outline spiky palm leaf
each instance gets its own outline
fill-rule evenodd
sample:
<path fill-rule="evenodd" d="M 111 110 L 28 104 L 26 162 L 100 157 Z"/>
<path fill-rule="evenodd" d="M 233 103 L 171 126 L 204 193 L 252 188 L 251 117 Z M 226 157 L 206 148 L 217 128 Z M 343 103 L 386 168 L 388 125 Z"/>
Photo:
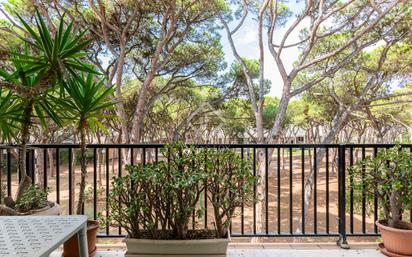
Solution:
<path fill-rule="evenodd" d="M 5 80 L 18 86 L 19 88 L 13 95 L 17 104 L 17 108 L 24 110 L 29 99 L 33 101 L 33 116 L 39 119 L 43 127 L 47 127 L 47 118 L 51 118 L 57 125 L 61 126 L 61 119 L 54 109 L 55 102 L 54 104 L 49 96 L 55 90 L 56 84 L 52 84 L 42 90 L 36 92 L 36 94 L 29 94 L 30 90 L 36 87 L 41 79 L 42 75 L 38 73 L 32 74 L 25 70 L 24 62 L 24 58 L 20 56 L 15 56 L 12 61 L 13 66 L 13 72 L 8 72 L 5 70 L 0 70 L 0 76 Z M 13 124 L 24 122 L 24 118 L 15 116 Z M 23 112 L 20 112 L 20 116 L 22 116 Z"/>
<path fill-rule="evenodd" d="M 88 74 L 74 75 L 68 83 L 64 83 L 64 87 L 66 94 L 65 98 L 60 97 L 53 100 L 60 106 L 60 112 L 66 120 L 70 120 L 78 125 L 83 121 L 87 121 L 89 127 L 94 133 L 97 128 L 103 126 L 100 120 L 107 117 L 104 115 L 104 111 L 113 107 L 115 103 L 110 99 L 110 95 L 114 92 L 115 88 L 113 86 L 106 88 L 104 79 L 96 81 L 94 74 Z"/>
<path fill-rule="evenodd" d="M 17 137 L 20 126 L 19 125 L 21 121 L 22 111 L 20 107 L 19 98 L 16 97 L 11 91 L 0 88 L 0 137 L 4 140 L 9 142 Z"/>
<path fill-rule="evenodd" d="M 21 38 L 32 48 L 39 52 L 39 56 L 34 56 L 30 54 L 19 54 L 21 59 L 22 58 L 26 59 L 26 71 L 30 73 L 44 74 L 46 76 L 54 75 L 58 79 L 62 79 L 69 76 L 69 73 L 75 73 L 79 71 L 91 73 L 96 73 L 94 66 L 80 60 L 86 55 L 85 50 L 92 40 L 85 40 L 84 36 L 86 31 L 76 33 L 73 28 L 73 21 L 65 28 L 64 15 L 60 20 L 59 26 L 53 36 L 46 24 L 38 11 L 36 13 L 36 25 L 34 29 L 22 18 L 17 14 L 22 24 L 32 38 Z"/>

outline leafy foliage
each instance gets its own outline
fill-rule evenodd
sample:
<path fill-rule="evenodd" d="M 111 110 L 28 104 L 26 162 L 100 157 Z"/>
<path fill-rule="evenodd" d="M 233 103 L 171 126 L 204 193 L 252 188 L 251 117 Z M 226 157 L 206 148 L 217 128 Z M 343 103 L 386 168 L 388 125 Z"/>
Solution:
<path fill-rule="evenodd" d="M 257 198 L 253 189 L 257 184 L 257 180 L 251 171 L 252 167 L 250 160 L 242 158 L 235 150 L 229 149 L 207 149 L 202 152 L 208 177 L 207 188 L 208 193 L 207 195 L 214 208 L 215 223 L 217 232 L 217 236 L 221 238 L 226 236 L 233 217 L 237 215 L 236 209 L 244 205 L 247 206 L 254 203 Z"/>
<path fill-rule="evenodd" d="M 399 223 L 403 210 L 410 209 L 412 201 L 412 155 L 409 149 L 403 149 L 399 145 L 388 149 L 382 149 L 377 153 L 376 157 L 369 156 L 358 162 L 349 169 L 350 179 L 353 183 L 354 197 L 359 200 L 354 203 L 360 204 L 362 197 L 362 189 L 365 193 L 366 200 L 370 205 L 375 197 L 379 200 L 379 205 L 383 212 L 384 219 L 388 221 L 388 224 L 392 227 L 399 227 Z"/>
<path fill-rule="evenodd" d="M 37 185 L 31 185 L 18 201 L 16 203 L 16 210 L 23 213 L 31 210 L 35 210 L 40 209 L 46 207 L 48 203 L 47 200 L 47 196 L 49 192 L 49 188 L 43 189 L 42 189 Z"/>
<path fill-rule="evenodd" d="M 96 102 L 104 98 L 114 90 L 110 89 L 102 92 L 98 92 L 99 87 L 94 87 L 93 76 L 89 74 L 85 84 L 77 84 L 76 89 L 63 86 L 75 80 L 82 82 L 78 73 L 85 72 L 92 74 L 96 73 L 93 65 L 88 64 L 82 60 L 86 55 L 85 49 L 91 42 L 84 38 L 85 31 L 78 34 L 73 29 L 73 21 L 66 27 L 63 14 L 58 27 L 53 34 L 48 27 L 54 24 L 47 24 L 37 10 L 35 18 L 35 27 L 31 26 L 21 17 L 17 14 L 21 24 L 21 29 L 25 31 L 28 37 L 23 37 L 15 34 L 25 47 L 24 51 L 14 50 L 9 53 L 8 62 L 13 65 L 4 65 L 5 69 L 0 69 L 0 86 L 6 88 L 12 92 L 6 94 L 0 93 L 0 106 L 4 121 L 1 126 L 1 135 L 9 138 L 18 134 L 21 148 L 19 159 L 19 164 L 23 177 L 17 192 L 16 201 L 21 202 L 29 183 L 24 184 L 23 182 L 30 179 L 27 175 L 25 162 L 27 145 L 30 140 L 31 128 L 36 117 L 45 128 L 49 125 L 48 118 L 58 125 L 62 125 L 62 116 L 56 109 L 55 95 L 60 97 L 66 93 L 78 93 L 83 89 L 88 89 L 82 103 L 88 103 L 87 108 L 80 117 L 88 121 L 92 120 L 88 115 L 108 106 L 103 104 L 97 106 Z M 80 109 L 75 104 L 68 108 L 73 112 Z M 94 92 L 96 99 L 90 97 Z M 23 206 L 30 206 L 26 201 Z M 75 100 L 79 100 L 80 93 Z M 13 131 L 18 128 L 19 133 Z M 21 113 L 17 112 L 20 107 Z"/>
<path fill-rule="evenodd" d="M 97 80 L 96 76 L 91 73 L 78 75 L 74 74 L 68 83 L 64 83 L 64 87 L 66 95 L 65 97 L 53 97 L 53 101 L 57 103 L 60 109 L 62 118 L 74 122 L 79 126 L 85 120 L 88 124 L 88 128 L 91 128 L 92 132 L 95 132 L 98 127 L 103 128 L 104 127 L 100 120 L 105 119 L 104 111 L 112 108 L 115 103 L 109 99 L 115 90 L 113 86 L 106 88 L 105 81 L 104 79 Z"/>
<path fill-rule="evenodd" d="M 25 54 L 21 55 L 27 62 L 26 72 L 44 75 L 50 75 L 52 72 L 58 80 L 68 76 L 67 72 L 74 73 L 79 71 L 95 73 L 95 67 L 84 62 L 80 61 L 82 57 L 86 56 L 86 52 L 82 51 L 90 44 L 90 40 L 85 40 L 84 35 L 86 31 L 83 31 L 78 34 L 72 29 L 74 25 L 72 21 L 66 28 L 64 20 L 64 16 L 60 19 L 60 23 L 54 37 L 38 11 L 36 13 L 36 28 L 34 29 L 22 18 L 19 16 L 20 21 L 31 37 L 30 39 L 22 38 L 22 40 L 40 53 L 38 57 L 31 54 Z"/>
<path fill-rule="evenodd" d="M 19 108 L 19 99 L 15 97 L 11 91 L 3 90 L 5 89 L 0 88 L 0 137 L 4 140 L 10 141 L 16 137 L 19 129 L 19 122 L 21 122 L 21 114 L 22 116 L 21 108 Z"/>
<path fill-rule="evenodd" d="M 202 192 L 207 188 L 209 197 L 212 201 L 215 211 L 215 221 L 218 227 L 215 236 L 219 238 L 227 235 L 227 229 L 230 224 L 231 219 L 235 214 L 235 209 L 243 203 L 249 202 L 255 181 L 250 172 L 250 163 L 240 158 L 234 151 L 226 149 L 197 149 L 181 143 L 172 143 L 161 150 L 164 159 L 154 163 L 136 165 L 127 167 L 128 175 L 121 177 L 113 177 L 112 190 L 109 198 L 110 216 L 106 218 L 109 224 L 124 227 L 131 238 L 170 239 L 170 238 L 189 239 L 189 222 L 194 213 L 200 220 L 204 215 L 204 210 L 202 204 L 198 207 Z M 167 230 L 170 225 L 171 231 Z M 216 167 L 218 163 L 222 164 Z"/>

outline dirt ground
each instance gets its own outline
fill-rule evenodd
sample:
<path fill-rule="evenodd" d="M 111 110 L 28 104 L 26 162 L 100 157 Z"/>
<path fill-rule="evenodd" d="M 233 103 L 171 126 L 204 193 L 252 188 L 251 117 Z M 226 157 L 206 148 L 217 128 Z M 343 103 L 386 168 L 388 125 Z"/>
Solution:
<path fill-rule="evenodd" d="M 302 200 L 302 168 L 301 157 L 299 153 L 292 155 L 292 170 L 289 169 L 289 156 L 287 152 L 280 162 L 280 178 L 277 177 L 277 168 L 278 164 L 276 158 L 270 164 L 268 176 L 268 229 L 270 234 L 278 233 L 278 229 L 284 234 L 296 233 L 301 230 Z M 309 234 L 314 233 L 315 221 L 317 226 L 317 233 L 326 234 L 326 208 L 329 207 L 329 232 L 335 235 L 338 231 L 336 220 L 338 212 L 338 182 L 336 173 L 329 161 L 329 203 L 326 202 L 326 164 L 324 158 L 317 177 L 317 186 L 316 197 L 317 207 L 315 220 L 313 198 L 305 222 L 305 232 Z M 69 214 L 69 180 L 67 164 L 62 164 L 60 168 L 60 203 L 64 214 Z M 98 188 L 98 201 L 96 213 L 106 214 L 105 206 L 106 194 L 106 161 L 102 159 L 102 173 L 101 184 Z M 290 237 L 262 238 L 262 242 L 328 242 L 335 241 L 337 237 L 324 237 L 316 238 L 310 237 L 296 238 Z M 253 207 L 245 205 L 243 216 L 244 230 L 245 234 L 253 233 Z M 108 165 L 110 178 L 118 175 L 118 161 L 113 150 L 110 154 Z M 50 189 L 49 201 L 57 201 L 56 186 L 56 177 L 49 176 L 47 184 Z M 241 234 L 242 215 L 239 208 L 238 212 L 239 216 L 234 219 L 232 225 L 232 234 Z M 74 167 L 73 186 L 75 197 L 78 192 L 78 184 L 80 180 L 80 168 L 77 162 Z M 354 233 L 362 231 L 362 216 L 354 213 L 353 220 Z M 85 213 L 92 219 L 94 213 L 92 195 L 89 195 L 85 208 Z M 374 233 L 373 214 L 365 218 L 366 232 Z M 305 154 L 304 173 L 305 179 L 310 175 L 310 156 Z M 89 163 L 87 182 L 89 186 L 93 186 L 93 164 Z M 208 207 L 208 227 L 213 228 L 213 213 L 210 202 Z M 18 181 L 17 175 L 13 172 L 12 179 L 12 194 L 14 195 L 17 189 Z M 278 217 L 278 180 L 280 180 L 280 217 Z M 354 238 L 351 240 L 375 241 L 377 237 L 363 237 L 361 238 Z M 347 231 L 350 231 L 351 222 L 349 214 L 349 207 L 347 207 Z M 3 187 L 6 185 L 7 177 L 3 170 L 1 180 Z M 196 220 L 195 227 L 204 227 L 204 220 Z M 232 238 L 239 242 L 249 242 L 251 238 Z M 119 228 L 110 228 L 110 234 L 119 234 Z M 116 242 L 118 239 L 104 239 L 103 242 Z M 292 188 L 292 202 L 290 202 L 290 184 Z M 261 222 L 265 228 L 266 215 Z M 292 181 L 288 178 L 292 171 Z M 75 210 L 75 202 L 73 202 L 73 214 Z M 292 206 L 292 216 L 288 213 Z M 292 221 L 292 230 L 290 230 L 290 221 Z M 332 154 L 328 160 L 333 160 Z M 277 226 L 280 219 L 280 228 Z M 100 232 L 105 233 L 105 229 Z"/>

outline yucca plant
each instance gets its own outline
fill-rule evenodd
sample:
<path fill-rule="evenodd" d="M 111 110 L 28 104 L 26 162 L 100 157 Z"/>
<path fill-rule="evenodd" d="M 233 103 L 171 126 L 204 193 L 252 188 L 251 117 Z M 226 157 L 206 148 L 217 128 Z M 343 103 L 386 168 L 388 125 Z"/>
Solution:
<path fill-rule="evenodd" d="M 31 185 L 31 180 L 26 171 L 26 157 L 27 147 L 30 137 L 30 130 L 33 122 L 33 118 L 39 118 L 43 126 L 46 126 L 46 116 L 51 118 L 56 124 L 61 125 L 58 115 L 54 111 L 53 105 L 48 97 L 49 93 L 54 90 L 55 85 L 53 82 L 49 87 L 42 86 L 42 74 L 27 72 L 27 66 L 23 55 L 15 55 L 11 60 L 12 71 L 8 72 L 4 70 L 0 70 L 0 76 L 11 85 L 14 86 L 3 100 L 12 105 L 7 108 L 14 108 L 11 115 L 3 117 L 9 121 L 2 125 L 2 131 L 9 136 L 13 136 L 20 143 L 19 160 L 19 168 L 23 179 L 22 179 L 16 195 L 16 201 L 20 200 L 26 189 Z M 40 84 L 42 89 L 38 90 Z"/>
<path fill-rule="evenodd" d="M 65 93 L 66 97 L 55 98 L 55 101 L 59 106 L 64 118 L 74 123 L 80 136 L 81 152 L 81 175 L 80 192 L 78 196 L 78 201 L 76 210 L 77 214 L 82 214 L 83 205 L 85 198 L 85 193 L 87 170 L 87 163 L 86 134 L 90 131 L 94 134 L 98 128 L 104 128 L 104 125 L 100 121 L 101 119 L 111 117 L 104 114 L 104 111 L 113 107 L 114 102 L 109 99 L 114 90 L 113 86 L 106 88 L 105 80 L 103 79 L 98 80 L 93 74 L 90 73 L 86 75 L 73 75 L 71 80 L 64 84 Z"/>
<path fill-rule="evenodd" d="M 18 139 L 20 146 L 19 165 L 22 179 L 17 192 L 16 199 L 17 201 L 27 189 L 31 183 L 31 179 L 27 175 L 26 166 L 25 164 L 27 147 L 30 137 L 30 130 L 32 125 L 34 114 L 40 119 L 42 124 L 46 126 L 45 117 L 49 117 L 59 125 L 61 125 L 59 117 L 54 111 L 53 104 L 48 98 L 53 91 L 61 91 L 63 82 L 70 79 L 70 77 L 79 72 L 84 72 L 95 73 L 93 66 L 82 61 L 82 59 L 86 54 L 85 49 L 91 42 L 84 39 L 85 31 L 78 33 L 73 30 L 73 22 L 66 27 L 64 21 L 64 17 L 60 18 L 60 23 L 55 33 L 52 35 L 40 14 L 36 12 L 35 26 L 31 26 L 22 18 L 17 14 L 21 24 L 26 30 L 27 37 L 19 37 L 25 47 L 24 51 L 18 50 L 9 51 L 9 60 L 11 64 L 11 68 L 5 69 L 0 69 L 0 86 L 11 90 L 15 96 L 21 99 L 21 108 L 23 113 L 21 119 L 15 119 L 11 124 L 19 128 Z M 3 133 L 8 130 L 3 128 Z"/>

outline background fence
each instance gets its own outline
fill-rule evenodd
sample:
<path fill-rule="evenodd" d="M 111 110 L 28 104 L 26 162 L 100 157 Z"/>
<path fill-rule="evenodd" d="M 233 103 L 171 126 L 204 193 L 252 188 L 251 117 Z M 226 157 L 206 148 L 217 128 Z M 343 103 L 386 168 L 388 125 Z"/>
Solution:
<path fill-rule="evenodd" d="M 256 206 L 242 206 L 238 211 L 238 216 L 234 219 L 230 229 L 232 237 L 339 237 L 345 242 L 347 236 L 375 236 L 379 233 L 373 222 L 378 219 L 378 202 L 376 198 L 371 205 L 362 197 L 361 202 L 355 203 L 354 193 L 350 186 L 351 182 L 347 175 L 347 168 L 367 156 L 376 155 L 379 150 L 394 145 L 370 144 L 283 144 L 279 145 L 231 144 L 229 145 L 195 145 L 196 147 L 229 148 L 236 149 L 242 158 L 248 158 L 254 163 L 252 172 L 256 175 L 260 165 L 264 165 L 265 173 L 265 189 L 263 199 L 263 217 L 256 217 Z M 125 175 L 125 164 L 153 162 L 163 158 L 159 150 L 164 145 L 156 144 L 133 145 L 119 144 L 88 145 L 88 169 L 86 201 L 83 212 L 91 218 L 97 219 L 99 215 L 111 215 L 106 200 L 110 192 L 112 177 Z M 50 189 L 49 200 L 58 202 L 62 207 L 64 214 L 73 214 L 80 181 L 80 145 L 64 144 L 30 145 L 27 163 L 28 171 L 34 182 L 42 187 Z M 18 146 L 0 146 L 0 172 L 1 196 L 14 195 L 20 178 L 17 165 Z M 198 206 L 202 205 L 206 211 L 204 218 L 200 220 L 193 216 L 190 227 L 213 228 L 213 211 L 204 193 Z M 304 193 L 306 180 L 314 169 L 313 188 L 309 205 L 305 205 Z M 100 233 L 100 237 L 114 237 L 125 236 L 121 228 L 105 227 Z M 265 160 L 259 164 L 256 157 L 260 152 Z M 412 145 L 401 146 L 412 151 Z M 407 217 L 412 221 L 412 211 Z"/>

